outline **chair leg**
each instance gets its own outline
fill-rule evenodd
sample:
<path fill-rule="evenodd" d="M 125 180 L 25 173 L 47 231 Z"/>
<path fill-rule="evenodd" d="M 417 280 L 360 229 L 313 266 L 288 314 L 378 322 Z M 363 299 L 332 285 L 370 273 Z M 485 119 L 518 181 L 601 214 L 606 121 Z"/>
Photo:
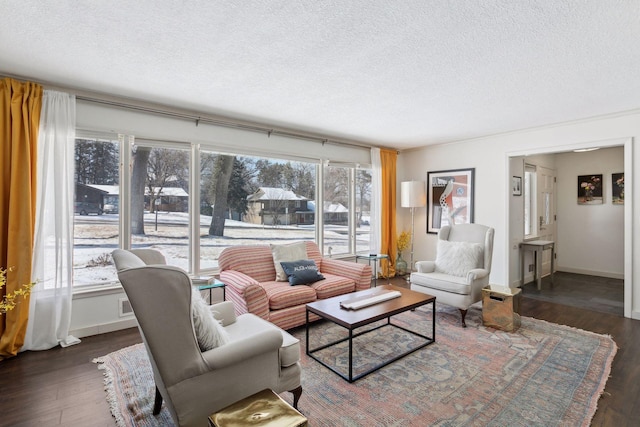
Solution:
<path fill-rule="evenodd" d="M 300 396 L 301 398 L 302 390 L 302 386 L 299 386 L 293 390 L 289 390 L 291 391 L 289 392 L 293 394 L 293 406 L 296 410 L 298 407 L 298 403 Z"/>
<path fill-rule="evenodd" d="M 459 309 L 460 313 L 461 313 L 462 327 L 466 327 L 465 319 L 467 312 L 467 310 Z"/>
<path fill-rule="evenodd" d="M 153 415 L 158 415 L 160 412 L 162 404 L 163 399 L 161 394 L 160 393 L 158 388 L 156 387 L 155 395 L 155 399 L 153 411 Z"/>

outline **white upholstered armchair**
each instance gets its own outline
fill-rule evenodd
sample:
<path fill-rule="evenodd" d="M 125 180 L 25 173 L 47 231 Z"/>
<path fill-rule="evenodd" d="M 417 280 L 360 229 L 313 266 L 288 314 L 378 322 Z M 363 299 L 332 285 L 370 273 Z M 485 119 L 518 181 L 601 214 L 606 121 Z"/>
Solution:
<path fill-rule="evenodd" d="M 134 311 L 152 367 L 156 384 L 156 413 L 163 399 L 176 424 L 182 426 L 207 426 L 207 416 L 233 403 L 264 389 L 271 389 L 278 393 L 289 390 L 293 393 L 295 407 L 302 392 L 299 341 L 285 331 L 252 314 L 236 316 L 231 302 L 224 302 L 202 309 L 203 300 L 193 286 L 186 272 L 176 267 L 164 265 L 146 265 L 139 257 L 137 261 L 131 252 L 119 250 L 113 254 L 118 268 L 118 276 Z M 213 322 L 215 339 L 205 342 L 203 320 L 207 311 L 216 316 Z"/>
<path fill-rule="evenodd" d="M 460 224 L 441 228 L 438 234 L 438 243 L 435 261 L 420 261 L 416 263 L 416 271 L 410 275 L 411 289 L 435 296 L 437 302 L 456 307 L 461 311 L 462 326 L 466 327 L 465 318 L 469 305 L 482 300 L 482 288 L 488 284 L 491 267 L 494 233 L 494 229 L 480 224 Z"/>

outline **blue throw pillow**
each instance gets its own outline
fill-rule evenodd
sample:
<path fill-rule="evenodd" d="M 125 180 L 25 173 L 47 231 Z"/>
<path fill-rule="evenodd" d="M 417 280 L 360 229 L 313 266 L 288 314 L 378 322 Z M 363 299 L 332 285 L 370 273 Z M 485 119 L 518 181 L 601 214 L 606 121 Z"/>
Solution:
<path fill-rule="evenodd" d="M 313 260 L 297 260 L 299 261 L 285 262 L 281 262 L 281 265 L 288 278 L 290 285 L 304 285 L 313 283 L 325 278 L 319 272 L 318 268 Z"/>

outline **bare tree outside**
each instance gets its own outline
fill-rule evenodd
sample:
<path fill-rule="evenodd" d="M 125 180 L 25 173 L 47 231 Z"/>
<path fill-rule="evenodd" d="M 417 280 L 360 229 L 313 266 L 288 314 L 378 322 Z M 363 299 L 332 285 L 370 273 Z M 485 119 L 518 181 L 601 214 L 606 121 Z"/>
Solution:
<path fill-rule="evenodd" d="M 156 201 L 162 194 L 162 190 L 168 186 L 177 186 L 184 189 L 185 183 L 188 189 L 188 152 L 180 150 L 158 148 L 154 148 L 151 152 L 148 160 L 147 175 L 147 182 L 148 194 L 150 199 L 149 206 L 149 210 L 151 213 L 155 212 L 156 206 Z"/>
<path fill-rule="evenodd" d="M 345 206 L 348 206 L 349 185 L 349 171 L 347 168 L 339 167 L 330 167 L 332 166 L 326 168 L 324 190 L 325 201 L 333 203 L 339 203 Z"/>
<path fill-rule="evenodd" d="M 144 224 L 144 210 L 145 204 L 144 202 L 145 188 L 147 177 L 147 167 L 152 147 L 136 146 L 133 156 L 133 164 L 131 180 L 131 233 L 134 235 L 145 235 Z"/>
<path fill-rule="evenodd" d="M 370 202 L 372 179 L 370 171 L 361 169 L 356 170 L 356 179 L 355 186 L 357 202 L 357 224 L 363 224 L 363 215 L 364 211 L 370 212 Z"/>
<path fill-rule="evenodd" d="M 223 155 L 218 155 L 214 162 L 212 176 L 212 195 L 213 207 L 212 218 L 209 230 L 209 235 L 216 236 L 224 236 L 224 228 L 227 211 L 227 200 L 229 188 L 229 184 L 233 168 L 235 156 Z"/>

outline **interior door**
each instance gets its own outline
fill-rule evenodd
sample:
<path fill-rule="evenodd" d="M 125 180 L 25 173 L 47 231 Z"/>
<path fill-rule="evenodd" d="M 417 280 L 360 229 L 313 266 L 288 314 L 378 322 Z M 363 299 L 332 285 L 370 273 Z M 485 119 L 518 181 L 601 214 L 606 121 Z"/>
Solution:
<path fill-rule="evenodd" d="M 537 202 L 538 224 L 538 240 L 547 240 L 556 242 L 556 208 L 555 193 L 556 181 L 555 170 L 550 169 L 539 166 L 536 169 L 537 183 Z M 542 259 L 542 276 L 550 275 L 551 263 L 551 250 L 545 250 Z M 556 243 L 556 253 L 558 248 Z"/>

